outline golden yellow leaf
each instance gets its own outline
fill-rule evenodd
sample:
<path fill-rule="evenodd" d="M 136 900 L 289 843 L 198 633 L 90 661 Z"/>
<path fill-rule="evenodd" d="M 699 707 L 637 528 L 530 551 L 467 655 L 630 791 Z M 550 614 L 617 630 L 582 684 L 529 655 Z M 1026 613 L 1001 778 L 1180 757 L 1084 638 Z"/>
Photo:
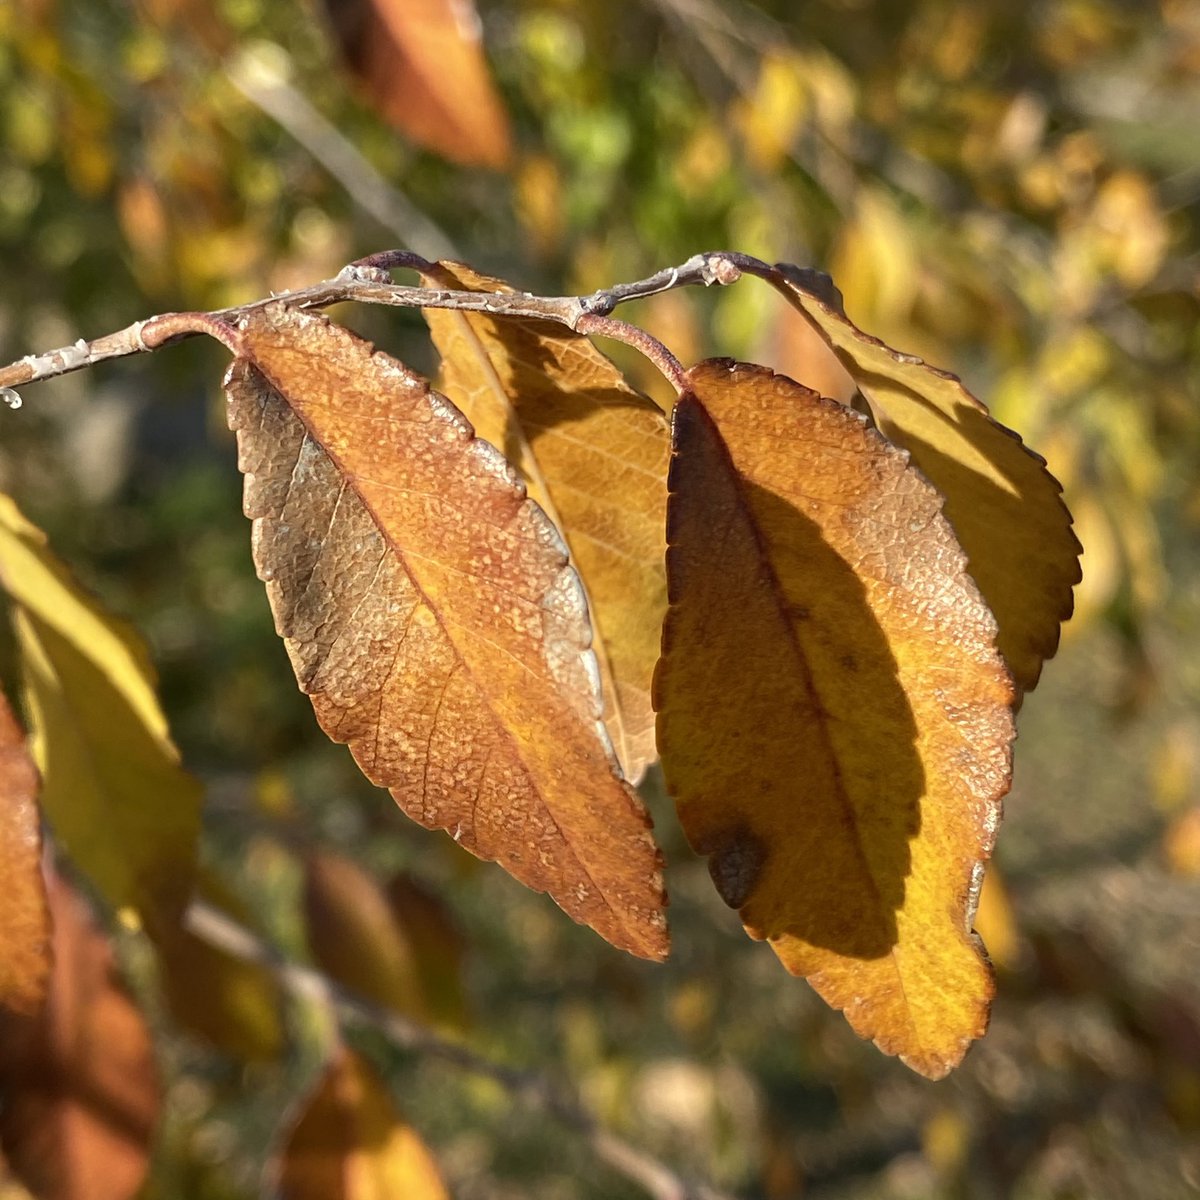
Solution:
<path fill-rule="evenodd" d="M 0 1012 L 0 1088 L 6 1099 L 0 1110 L 0 1140 L 11 1171 L 41 1200 L 126 1200 L 137 1193 L 149 1165 L 149 1148 L 160 1109 L 160 1091 L 149 1034 L 144 1018 L 119 983 L 109 942 L 93 923 L 82 898 L 58 878 L 49 879 L 48 893 L 53 929 L 53 963 L 45 1007 L 35 1016 L 25 1017 Z"/>
<path fill-rule="evenodd" d="M 589 599 L 605 699 L 605 723 L 627 778 L 636 783 L 656 755 L 650 687 L 666 603 L 664 522 L 669 441 L 666 420 L 655 404 L 628 386 L 618 368 L 586 338 L 548 322 L 492 318 L 480 313 L 427 309 L 425 315 L 442 360 L 442 387 L 475 428 L 476 434 L 500 449 L 521 472 L 530 494 L 563 532 Z M 512 291 L 510 286 L 459 263 L 441 263 L 427 275 L 433 286 L 471 290 Z"/>
<path fill-rule="evenodd" d="M 362 1056 L 339 1046 L 286 1143 L 279 1169 L 279 1194 L 283 1200 L 450 1200 L 434 1157 L 418 1134 L 397 1113 L 384 1083 Z"/>
<path fill-rule="evenodd" d="M 807 64 L 803 56 L 793 51 L 773 50 L 763 55 L 753 93 L 738 98 L 732 107 L 731 117 L 741 135 L 745 156 L 758 172 L 775 172 L 794 147 L 804 122 L 811 116 L 811 102 L 805 68 Z"/>
<path fill-rule="evenodd" d="M 526 885 L 548 892 L 570 915 L 630 952 L 659 959 L 667 949 L 660 864 L 643 804 L 622 778 L 601 720 L 601 701 L 584 596 L 559 535 L 494 447 L 476 437 L 459 411 L 403 366 L 323 318 L 272 305 L 245 318 L 240 334 L 246 355 L 227 375 L 230 423 L 237 431 L 256 561 L 299 680 L 328 736 L 349 745 L 365 775 L 390 791 L 413 820 L 450 831 L 465 849 L 499 862 Z"/>
<path fill-rule="evenodd" d="M 1041 458 L 1024 446 L 1017 434 L 996 422 L 956 377 L 896 351 L 857 329 L 844 315 L 836 293 L 819 294 L 820 288 L 808 274 L 782 264 L 776 285 L 822 334 L 869 404 L 879 428 L 893 442 L 910 453 L 914 463 L 945 498 L 945 512 L 967 554 L 970 572 L 999 624 L 999 647 L 1019 687 L 1027 692 L 1036 685 L 1043 661 L 1057 650 L 1060 625 L 1072 612 L 1072 587 L 1080 581 L 1079 549 L 1059 485 Z"/>
<path fill-rule="evenodd" d="M 1200 805 L 1193 805 L 1174 818 L 1165 830 L 1162 840 L 1162 851 L 1169 869 L 1175 874 L 1193 878 L 1200 877 Z"/>
<path fill-rule="evenodd" d="M 0 1007 L 23 1013 L 33 1013 L 43 1000 L 49 968 L 49 921 L 41 865 L 41 841 L 40 818 L 36 799 L 38 776 L 25 742 L 25 737 L 4 696 L 0 692 L 0 886 L 4 887 L 0 908 Z"/>
<path fill-rule="evenodd" d="M 511 158 L 511 136 L 505 107 L 494 86 L 483 53 L 480 22 L 473 0 L 324 0 L 347 62 L 369 100 L 385 118 L 416 142 L 458 163 L 503 169 Z"/>
<path fill-rule="evenodd" d="M 43 777 L 42 804 L 58 840 L 114 907 L 133 906 L 152 931 L 167 927 L 183 911 L 190 889 L 199 823 L 200 787 L 181 767 L 155 694 L 153 669 L 138 636 L 83 592 L 49 550 L 44 535 L 21 515 L 10 498 L 0 496 L 0 585 L 15 602 L 14 621 L 35 759 Z"/>
<path fill-rule="evenodd" d="M 972 583 L 936 491 L 857 413 L 765 369 L 718 360 L 694 366 L 674 416 L 668 528 L 669 610 L 655 689 L 662 765 L 686 834 L 709 863 L 716 887 L 755 937 L 768 939 L 788 970 L 803 976 L 864 1035 L 931 1078 L 946 1074 L 985 1027 L 993 981 L 971 926 L 982 868 L 991 848 L 1010 771 L 1013 685 L 994 647 L 995 623 Z"/>

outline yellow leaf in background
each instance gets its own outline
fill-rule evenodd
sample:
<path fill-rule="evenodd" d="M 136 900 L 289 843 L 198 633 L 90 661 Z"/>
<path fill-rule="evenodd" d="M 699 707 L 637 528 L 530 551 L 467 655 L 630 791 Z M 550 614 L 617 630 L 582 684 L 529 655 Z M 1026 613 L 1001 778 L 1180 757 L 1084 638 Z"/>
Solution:
<path fill-rule="evenodd" d="M 930 1078 L 945 1075 L 986 1027 L 992 976 L 971 928 L 983 861 L 989 856 L 1010 774 L 1013 685 L 994 647 L 995 623 L 971 581 L 937 493 L 859 414 L 759 367 L 712 359 L 693 368 L 674 416 L 667 559 L 671 598 L 655 692 L 664 773 L 690 844 L 707 856 L 717 889 L 755 937 L 768 939 L 788 970 L 805 977 L 862 1034 Z"/>
<path fill-rule="evenodd" d="M 1150 759 L 1150 775 L 1155 805 L 1164 813 L 1176 813 L 1200 796 L 1200 715 L 1187 710 L 1161 731 L 1159 743 Z"/>
<path fill-rule="evenodd" d="M 1200 878 L 1200 804 L 1187 809 L 1173 820 L 1164 833 L 1162 841 L 1162 851 L 1168 867 L 1174 874 L 1192 878 Z"/>
<path fill-rule="evenodd" d="M 737 98 L 732 115 L 735 125 L 741 135 L 748 159 L 756 169 L 765 173 L 775 171 L 791 151 L 802 124 L 809 112 L 810 104 L 805 79 L 805 61 L 800 55 L 784 51 L 773 51 L 764 55 L 760 63 L 758 78 L 751 95 Z"/>
<path fill-rule="evenodd" d="M 182 769 L 155 693 L 153 668 L 137 635 L 83 592 L 49 550 L 44 534 L 22 516 L 11 499 L 0 495 L 0 585 L 14 601 L 14 623 L 35 758 L 43 777 L 42 804 L 58 841 L 114 907 L 132 906 L 152 931 L 173 922 L 188 902 L 199 826 L 200 786 Z"/>
<path fill-rule="evenodd" d="M 4 887 L 0 910 L 0 1007 L 23 1013 L 33 1013 L 43 1000 L 49 967 L 50 930 L 45 887 L 42 875 L 40 818 L 36 798 L 38 776 L 26 745 L 25 735 L 13 715 L 5 697 L 0 692 L 0 886 Z"/>
<path fill-rule="evenodd" d="M 681 194 L 693 200 L 699 199 L 711 191 L 731 168 L 732 152 L 729 135 L 723 125 L 710 118 L 699 123 L 690 136 L 676 151 L 672 169 L 673 181 Z M 679 293 L 664 292 L 658 294 L 663 297 Z M 682 361 L 686 361 L 686 355 L 677 355 Z"/>
<path fill-rule="evenodd" d="M 811 321 L 857 384 L 882 432 L 895 444 L 910 453 L 914 464 L 945 497 L 945 513 L 968 557 L 969 570 L 999 624 L 998 646 L 1022 691 L 1035 687 L 1044 660 L 1055 654 L 1061 624 L 1072 613 L 1072 588 L 1080 581 L 1079 546 L 1058 484 L 1041 458 L 1024 446 L 1017 434 L 998 423 L 956 377 L 896 351 L 858 329 L 843 315 L 838 297 L 817 295 L 811 275 L 782 264 L 774 285 Z"/>
<path fill-rule="evenodd" d="M 538 257 L 549 258 L 561 245 L 565 228 L 564 185 L 559 167 L 554 158 L 545 154 L 535 154 L 524 157 L 514 179 L 514 208 L 531 246 Z"/>
<path fill-rule="evenodd" d="M 1091 217 L 1099 249 L 1123 285 L 1131 290 L 1142 287 L 1156 276 L 1171 245 L 1170 228 L 1150 181 L 1132 170 L 1119 170 L 1099 187 Z"/>
<path fill-rule="evenodd" d="M 976 931 L 984 941 L 993 964 L 1004 970 L 1014 971 L 1021 960 L 1022 942 L 1015 914 L 1007 889 L 997 868 L 993 865 L 988 868 L 980 893 L 978 908 L 974 922 Z"/>
<path fill-rule="evenodd" d="M 847 305 L 875 328 L 887 329 L 906 324 L 918 294 L 921 275 L 921 263 L 912 224 L 899 209 L 891 195 L 880 188 L 865 187 L 858 193 L 853 218 L 844 224 L 831 260 L 833 278 L 844 281 Z"/>
<path fill-rule="evenodd" d="M 458 163 L 503 169 L 511 157 L 511 134 L 506 110 L 492 80 L 483 52 L 480 21 L 473 0 L 324 0 L 343 54 L 366 96 L 380 114 L 416 142 Z"/>
<path fill-rule="evenodd" d="M 112 134 L 112 119 L 107 98 L 104 94 L 89 88 L 84 94 L 75 96 L 67 107 L 59 131 L 59 146 L 67 176 L 75 190 L 82 196 L 89 199 L 99 197 L 109 190 L 117 170 L 117 151 Z"/>
<path fill-rule="evenodd" d="M 163 997 L 173 1017 L 181 1026 L 243 1062 L 276 1060 L 287 1041 L 283 1024 L 283 1000 L 279 983 L 263 965 L 234 957 L 184 928 L 159 943 L 159 976 Z M 240 924 L 261 934 L 262 930 L 251 908 L 214 872 L 201 869 L 196 892 L 205 901 L 221 909 Z"/>
<path fill-rule="evenodd" d="M 282 1200 L 449 1200 L 449 1195 L 431 1152 L 414 1129 L 398 1115 L 385 1085 L 365 1058 L 344 1047 L 338 1048 L 288 1138 L 279 1165 L 279 1194 Z"/>
<path fill-rule="evenodd" d="M 1118 594 L 1126 576 L 1126 565 L 1122 560 L 1121 548 L 1112 517 L 1090 490 L 1081 492 L 1073 507 L 1075 522 L 1081 541 L 1087 546 L 1086 567 L 1081 581 L 1074 591 L 1075 609 L 1072 621 L 1066 628 L 1067 635 L 1074 629 L 1079 632 L 1087 628 L 1093 620 L 1107 612 Z"/>
<path fill-rule="evenodd" d="M 636 782 L 656 756 L 650 688 L 667 594 L 663 561 L 668 437 L 666 421 L 657 406 L 627 385 L 620 370 L 585 337 L 546 322 L 491 318 L 483 314 L 427 308 L 425 316 L 442 359 L 443 390 L 475 427 L 477 435 L 500 449 L 521 471 L 529 492 L 562 531 L 588 596 L 605 698 L 605 723 L 627 778 Z M 442 263 L 429 273 L 434 287 L 511 291 L 508 285 L 458 264 Z"/>
<path fill-rule="evenodd" d="M 941 1109 L 925 1122 L 921 1131 L 921 1141 L 925 1159 L 941 1178 L 954 1177 L 967 1165 L 972 1144 L 973 1128 L 968 1116 L 959 1109 Z"/>

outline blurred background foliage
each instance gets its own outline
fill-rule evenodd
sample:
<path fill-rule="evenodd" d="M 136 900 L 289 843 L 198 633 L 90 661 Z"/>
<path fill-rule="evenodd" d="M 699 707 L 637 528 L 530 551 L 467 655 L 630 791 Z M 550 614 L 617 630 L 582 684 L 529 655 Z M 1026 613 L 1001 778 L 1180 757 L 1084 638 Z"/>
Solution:
<path fill-rule="evenodd" d="M 645 786 L 667 851 L 676 952 L 665 969 L 626 960 L 500 873 L 406 822 L 321 735 L 293 680 L 250 563 L 234 451 L 218 399 L 222 353 L 196 343 L 29 388 L 19 417 L 4 413 L 0 479 L 88 584 L 149 637 L 184 760 L 206 782 L 205 890 L 302 958 L 318 950 L 302 919 L 318 880 L 398 876 L 412 922 L 394 955 L 420 962 L 434 992 L 396 1002 L 459 1029 L 496 1058 L 570 1076 L 605 1122 L 676 1165 L 747 1197 L 1175 1197 L 1200 1193 L 1200 553 L 1200 8 L 1191 0 L 911 0 L 906 5 L 858 0 L 479 0 L 485 48 L 512 137 L 492 168 L 454 161 L 399 134 L 344 69 L 324 6 L 251 0 L 12 0 L 0 7 L 0 355 L 5 362 L 170 309 L 214 308 L 329 276 L 356 256 L 401 243 L 435 256 L 448 249 L 530 291 L 581 291 L 643 275 L 703 249 L 731 248 L 830 270 L 856 323 L 894 345 L 954 370 L 1047 459 L 1064 486 L 1085 548 L 1084 579 L 1060 654 L 1021 713 L 1018 772 L 980 922 L 1001 975 L 992 1031 L 946 1083 L 928 1084 L 860 1042 L 762 947 L 748 943 L 684 844 L 654 774 Z M 282 1028 L 251 980 L 223 1052 L 170 986 L 157 989 L 136 936 L 122 942 L 159 1032 L 170 1103 L 147 1197 L 253 1195 L 278 1122 L 313 1079 L 322 1021 L 293 1001 Z M 594 1161 L 578 1138 L 519 1108 L 498 1088 L 359 1037 L 463 1199 L 621 1197 L 637 1191 Z M 630 312 L 688 360 L 718 351 L 804 374 L 798 328 L 765 287 L 749 281 L 717 293 L 666 293 Z M 434 361 L 415 313 L 343 311 L 338 315 L 421 369 Z M 658 387 L 641 364 L 622 359 L 644 388 Z"/>

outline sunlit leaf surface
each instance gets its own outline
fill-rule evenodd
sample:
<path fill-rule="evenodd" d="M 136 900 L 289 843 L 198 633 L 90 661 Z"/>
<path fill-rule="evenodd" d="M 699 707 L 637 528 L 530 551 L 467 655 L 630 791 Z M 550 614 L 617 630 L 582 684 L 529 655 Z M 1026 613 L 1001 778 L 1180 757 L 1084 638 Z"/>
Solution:
<path fill-rule="evenodd" d="M 605 722 L 627 777 L 635 782 L 656 756 L 650 686 L 666 604 L 664 523 L 669 442 L 666 419 L 656 405 L 630 387 L 617 367 L 586 338 L 549 322 L 494 318 L 478 313 L 428 309 L 424 312 L 442 359 L 441 384 L 481 437 L 499 448 L 519 470 L 531 494 L 562 530 L 588 595 L 605 695 Z M 428 280 L 438 287 L 511 291 L 508 285 L 454 262 L 435 266 Z"/>
<path fill-rule="evenodd" d="M 1061 623 L 1072 613 L 1072 587 L 1080 581 L 1079 546 L 1058 484 L 1041 458 L 1024 446 L 1019 436 L 992 419 L 984 406 L 964 388 L 958 378 L 894 350 L 861 331 L 843 316 L 835 293 L 821 289 L 818 276 L 784 266 L 778 286 L 824 337 L 867 401 L 883 434 L 912 455 L 913 462 L 945 497 L 945 512 L 968 556 L 969 572 L 999 622 L 999 647 L 1022 690 L 1034 688 L 1044 660 L 1055 654 Z"/>
<path fill-rule="evenodd" d="M 247 359 L 236 362 L 227 379 L 231 425 L 237 432 L 256 562 L 299 680 L 328 735 L 348 744 L 367 777 L 390 789 L 403 810 L 426 826 L 448 830 L 467 850 L 496 861 L 621 948 L 656 959 L 667 951 L 659 861 L 643 805 L 621 775 L 601 720 L 600 690 L 583 592 L 560 537 L 495 448 L 475 436 L 462 414 L 406 368 L 323 318 L 271 305 L 248 319 L 241 330 Z"/>
<path fill-rule="evenodd" d="M 0 495 L 0 585 L 15 601 L 14 623 L 21 656 L 23 685 L 35 757 L 43 779 L 41 802 L 59 841 L 114 907 L 132 906 L 152 929 L 165 928 L 180 915 L 190 891 L 199 821 L 200 786 L 181 766 L 155 693 L 155 676 L 141 639 L 75 584 L 47 546 L 44 535 L 21 515 L 11 500 Z"/>
<path fill-rule="evenodd" d="M 716 359 L 696 366 L 674 416 L 668 535 L 669 612 L 656 691 L 664 771 L 689 840 L 709 861 L 716 887 L 755 937 L 768 939 L 788 970 L 803 976 L 864 1035 L 928 1076 L 945 1075 L 985 1027 L 992 987 L 990 970 L 971 929 L 982 862 L 990 852 L 1010 771 L 1012 682 L 994 647 L 995 623 L 973 585 L 936 491 L 860 415 L 764 369 Z"/>

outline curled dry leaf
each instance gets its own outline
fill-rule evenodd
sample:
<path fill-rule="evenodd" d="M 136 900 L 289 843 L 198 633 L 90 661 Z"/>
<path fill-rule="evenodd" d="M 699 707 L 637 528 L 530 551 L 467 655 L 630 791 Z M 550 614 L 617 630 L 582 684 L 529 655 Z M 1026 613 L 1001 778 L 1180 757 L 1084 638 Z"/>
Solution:
<path fill-rule="evenodd" d="M 990 852 L 1010 774 L 1013 684 L 995 648 L 995 623 L 977 591 L 936 492 L 859 414 L 762 368 L 711 360 L 694 367 L 674 416 L 668 528 L 669 611 L 656 689 L 663 768 L 688 839 L 709 861 L 715 884 L 754 937 L 767 938 L 789 971 L 803 976 L 864 1035 L 931 1078 L 946 1074 L 985 1027 L 993 981 L 971 926 L 983 862 Z"/>
<path fill-rule="evenodd" d="M 364 1058 L 345 1047 L 338 1047 L 287 1140 L 279 1166 L 279 1194 L 282 1200 L 450 1200 L 433 1155 L 416 1132 L 397 1113 L 385 1085 Z"/>
<path fill-rule="evenodd" d="M 478 438 L 459 411 L 404 366 L 323 318 L 272 304 L 244 319 L 240 334 L 247 358 L 236 361 L 226 379 L 231 426 L 237 431 L 256 562 L 302 689 L 311 696 L 320 724 L 334 740 L 348 743 L 365 775 L 390 791 L 407 814 L 428 827 L 447 829 L 467 850 L 500 863 L 522 882 L 549 893 L 569 914 L 623 949 L 654 959 L 666 955 L 660 861 L 643 805 L 621 775 L 600 719 L 601 703 L 584 596 L 560 537 L 495 448 Z"/>
<path fill-rule="evenodd" d="M 324 0 L 345 58 L 373 106 L 388 120 L 416 142 L 458 163 L 502 169 L 511 158 L 511 138 L 506 110 L 494 86 L 483 53 L 480 22 L 473 0 Z"/>
<path fill-rule="evenodd" d="M 605 722 L 626 776 L 635 783 L 657 756 L 650 689 L 666 602 L 664 527 L 669 439 L 666 418 L 654 403 L 629 386 L 618 368 L 585 337 L 550 322 L 496 318 L 464 311 L 425 309 L 425 316 L 442 359 L 441 387 L 483 438 L 498 447 L 519 470 L 531 495 L 563 532 L 588 596 L 605 699 Z M 511 286 L 458 263 L 438 263 L 427 274 L 427 282 L 442 288 L 512 292 Z"/>
<path fill-rule="evenodd" d="M 46 1003 L 38 1015 L 26 1018 L 0 1013 L 0 1089 L 6 1100 L 0 1111 L 0 1146 L 12 1172 L 41 1200 L 129 1200 L 140 1186 L 149 1166 L 149 1148 L 160 1109 L 160 1093 L 150 1037 L 143 1017 L 118 982 L 110 944 L 94 925 L 82 899 L 60 879 L 50 878 L 48 892 L 53 929 L 53 962 Z"/>
<path fill-rule="evenodd" d="M 997 422 L 956 377 L 896 351 L 858 329 L 841 311 L 840 296 L 825 277 L 781 263 L 772 282 L 818 331 L 858 386 L 882 432 L 895 444 L 910 452 L 913 462 L 945 497 L 945 512 L 967 554 L 970 572 L 999 625 L 998 645 L 1019 687 L 1026 692 L 1036 685 L 1043 661 L 1056 652 L 1061 623 L 1072 614 L 1072 589 L 1080 580 L 1079 545 L 1058 483 L 1041 458 L 1026 447 L 1016 433 Z"/>
<path fill-rule="evenodd" d="M 41 840 L 40 817 L 36 799 L 38 776 L 26 745 L 25 736 L 4 696 L 0 693 L 0 880 L 4 889 L 0 912 L 0 1007 L 24 1014 L 35 1013 L 44 996 L 49 966 L 49 921 L 41 865 Z"/>
<path fill-rule="evenodd" d="M 169 930 L 182 911 L 190 893 L 199 827 L 200 787 L 182 768 L 156 696 L 154 671 L 140 637 L 84 593 L 49 549 L 43 532 L 26 520 L 7 496 L 0 496 L 0 586 L 11 596 L 33 752 L 43 779 L 41 801 L 58 841 L 114 907 L 132 906 L 154 933 Z"/>

